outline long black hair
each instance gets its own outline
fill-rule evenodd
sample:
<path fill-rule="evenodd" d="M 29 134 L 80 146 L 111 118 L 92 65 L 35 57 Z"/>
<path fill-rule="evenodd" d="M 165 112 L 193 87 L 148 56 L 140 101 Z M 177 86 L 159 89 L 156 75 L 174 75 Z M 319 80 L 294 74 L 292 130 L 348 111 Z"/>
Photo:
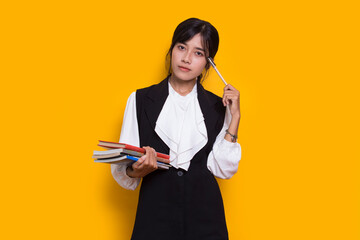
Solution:
<path fill-rule="evenodd" d="M 197 18 L 189 18 L 178 25 L 174 32 L 171 45 L 166 56 L 166 58 L 168 65 L 168 74 L 171 75 L 171 62 L 172 52 L 174 47 L 176 43 L 184 43 L 192 38 L 199 33 L 202 37 L 203 44 L 205 51 L 206 58 L 209 57 L 214 58 L 218 50 L 219 42 L 219 37 L 217 29 L 207 21 L 201 20 Z M 207 75 L 208 70 L 210 66 L 208 60 L 205 69 L 205 74 L 200 74 L 197 79 L 200 81 Z"/>

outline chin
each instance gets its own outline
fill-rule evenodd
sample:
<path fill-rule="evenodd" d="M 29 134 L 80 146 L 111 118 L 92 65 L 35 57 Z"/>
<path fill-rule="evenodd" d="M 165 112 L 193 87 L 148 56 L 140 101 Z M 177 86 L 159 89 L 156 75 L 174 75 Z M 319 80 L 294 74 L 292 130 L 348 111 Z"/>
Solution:
<path fill-rule="evenodd" d="M 184 81 L 191 81 L 195 79 L 196 79 L 197 76 L 191 76 L 184 74 L 174 74 L 173 72 L 174 77 L 179 80 Z"/>

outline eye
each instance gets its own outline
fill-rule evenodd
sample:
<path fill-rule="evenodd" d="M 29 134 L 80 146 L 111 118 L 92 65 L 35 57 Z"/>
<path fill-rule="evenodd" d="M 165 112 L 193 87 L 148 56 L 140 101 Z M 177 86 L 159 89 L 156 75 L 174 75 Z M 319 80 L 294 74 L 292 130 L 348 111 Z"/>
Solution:
<path fill-rule="evenodd" d="M 186 48 L 182 45 L 178 45 L 178 49 L 183 50 Z"/>
<path fill-rule="evenodd" d="M 198 56 L 204 56 L 204 54 L 202 52 L 198 51 L 194 53 Z"/>

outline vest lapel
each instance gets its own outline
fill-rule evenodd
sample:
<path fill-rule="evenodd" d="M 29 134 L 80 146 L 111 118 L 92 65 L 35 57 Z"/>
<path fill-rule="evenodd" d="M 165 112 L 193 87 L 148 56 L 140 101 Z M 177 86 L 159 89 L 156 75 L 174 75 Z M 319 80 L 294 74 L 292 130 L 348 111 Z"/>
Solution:
<path fill-rule="evenodd" d="M 151 87 L 147 95 L 145 111 L 149 121 L 153 129 L 155 129 L 155 125 L 158 117 L 166 100 L 169 93 L 168 86 L 168 77 L 158 84 Z"/>
<path fill-rule="evenodd" d="M 213 138 L 217 136 L 217 132 L 215 136 L 212 136 L 214 132 L 216 126 L 220 119 L 219 116 L 221 116 L 221 111 L 218 110 L 220 109 L 213 106 L 214 105 L 218 102 L 218 101 L 216 97 L 212 96 L 207 92 L 205 90 L 201 84 L 198 84 L 197 93 L 200 107 L 204 117 L 205 121 L 205 123 L 209 139 Z"/>

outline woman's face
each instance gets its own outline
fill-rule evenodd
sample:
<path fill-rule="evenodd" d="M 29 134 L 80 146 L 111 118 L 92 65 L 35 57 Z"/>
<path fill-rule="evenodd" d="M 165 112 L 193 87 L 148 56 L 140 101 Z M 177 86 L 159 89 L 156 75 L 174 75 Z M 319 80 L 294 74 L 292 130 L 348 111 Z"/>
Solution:
<path fill-rule="evenodd" d="M 178 80 L 186 81 L 193 80 L 202 73 L 204 69 L 207 62 L 205 54 L 205 50 L 202 44 L 202 38 L 200 34 L 196 34 L 194 37 L 184 43 L 176 43 L 172 51 L 172 55 L 171 64 L 173 77 L 174 77 Z"/>

